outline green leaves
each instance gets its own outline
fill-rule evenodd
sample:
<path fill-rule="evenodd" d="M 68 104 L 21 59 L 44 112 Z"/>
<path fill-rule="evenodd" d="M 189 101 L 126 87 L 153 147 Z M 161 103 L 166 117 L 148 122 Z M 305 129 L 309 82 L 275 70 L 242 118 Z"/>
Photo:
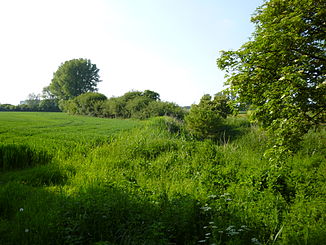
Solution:
<path fill-rule="evenodd" d="M 226 84 L 230 85 L 234 93 L 239 95 L 240 102 L 245 102 L 256 106 L 255 117 L 270 131 L 270 138 L 275 149 L 282 146 L 283 153 L 295 151 L 302 135 L 313 125 L 325 120 L 326 96 L 326 88 L 322 85 L 325 79 L 325 67 L 326 63 L 325 50 L 325 29 L 326 5 L 325 1 L 303 0 L 291 0 L 287 1 L 271 0 L 264 4 L 256 11 L 256 15 L 252 18 L 252 22 L 257 26 L 252 36 L 252 40 L 246 43 L 238 51 L 223 51 L 217 62 L 219 68 L 226 71 L 228 79 Z"/>
<path fill-rule="evenodd" d="M 73 59 L 62 64 L 54 74 L 50 85 L 48 89 L 55 96 L 60 99 L 70 99 L 77 96 L 87 92 L 93 92 L 98 91 L 96 87 L 98 82 L 100 82 L 99 71 L 95 64 L 92 64 L 90 60 L 86 59 Z"/>
<path fill-rule="evenodd" d="M 192 105 L 189 113 L 185 119 L 187 128 L 190 132 L 192 134 L 196 137 L 200 139 L 208 138 L 213 139 L 217 137 L 220 129 L 222 118 L 226 118 L 228 114 L 232 113 L 231 107 L 229 106 L 227 97 L 222 93 L 216 94 L 213 100 L 210 95 L 204 95 L 201 99 L 199 105 Z"/>

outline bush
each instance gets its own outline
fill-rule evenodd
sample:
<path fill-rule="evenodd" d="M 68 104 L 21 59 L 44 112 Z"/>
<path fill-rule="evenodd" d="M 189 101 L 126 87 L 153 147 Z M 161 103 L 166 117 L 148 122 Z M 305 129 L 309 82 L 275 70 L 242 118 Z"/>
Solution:
<path fill-rule="evenodd" d="M 98 116 L 112 118 L 131 118 L 144 119 L 152 117 L 161 116 L 169 116 L 174 117 L 178 119 L 183 119 L 185 114 L 184 110 L 176 104 L 168 102 L 163 102 L 159 100 L 159 94 L 149 90 L 145 90 L 144 92 L 134 91 L 128 92 L 123 95 L 124 96 L 111 98 L 105 101 L 101 105 L 101 109 Z M 75 105 L 71 106 L 67 105 L 67 109 L 74 111 Z"/>
<path fill-rule="evenodd" d="M 127 117 L 127 112 L 125 108 L 125 103 L 120 97 L 118 98 L 111 98 L 103 102 L 102 109 L 102 115 L 103 117 L 112 118 L 123 118 Z"/>
<path fill-rule="evenodd" d="M 180 120 L 181 120 L 184 118 L 185 112 L 181 107 L 175 104 L 170 102 L 154 101 L 147 106 L 145 112 L 147 116 L 147 117 L 166 116 L 168 116 L 176 118 Z"/>
<path fill-rule="evenodd" d="M 63 111 L 67 112 L 71 114 L 75 114 L 93 116 L 101 116 L 102 112 L 102 103 L 108 98 L 104 95 L 99 93 L 93 92 L 89 92 L 78 96 L 71 100 L 63 101 L 61 101 L 60 105 L 63 110 Z"/>
<path fill-rule="evenodd" d="M 211 99 L 211 95 L 204 95 L 201 99 L 199 105 L 192 105 L 189 113 L 185 119 L 187 128 L 191 134 L 197 138 L 202 139 L 206 138 L 213 139 L 217 136 L 222 119 L 221 113 L 218 113 L 216 105 Z"/>
<path fill-rule="evenodd" d="M 55 99 L 44 99 L 39 102 L 38 108 L 40 111 L 55 112 L 59 112 L 60 110 L 58 106 L 58 101 Z"/>

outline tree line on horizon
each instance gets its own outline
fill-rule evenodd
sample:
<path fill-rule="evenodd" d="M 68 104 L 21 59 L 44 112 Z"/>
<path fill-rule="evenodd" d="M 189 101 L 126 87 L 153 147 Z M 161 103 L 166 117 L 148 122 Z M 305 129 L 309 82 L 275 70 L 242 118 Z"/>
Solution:
<path fill-rule="evenodd" d="M 70 60 L 62 63 L 53 75 L 53 78 L 49 86 L 43 88 L 42 94 L 29 94 L 27 99 L 23 101 L 18 105 L 4 104 L 0 104 L 0 111 L 43 111 L 54 112 L 63 111 L 72 114 L 82 114 L 91 116 L 95 116 L 115 118 L 147 118 L 153 115 L 172 115 L 181 118 L 183 113 L 183 109 L 174 103 L 166 102 L 162 102 L 158 93 L 153 91 L 147 90 L 143 92 L 137 91 L 130 91 L 119 97 L 113 97 L 109 99 L 104 95 L 97 92 L 97 84 L 101 82 L 97 66 L 88 59 L 79 58 Z M 145 112 L 143 109 L 150 104 Z"/>
<path fill-rule="evenodd" d="M 130 91 L 121 96 L 117 97 L 107 98 L 104 94 L 98 93 L 97 84 L 101 82 L 98 67 L 88 59 L 81 59 L 73 59 L 62 63 L 54 74 L 50 85 L 44 88 L 41 95 L 30 94 L 23 104 L 17 106 L 9 105 L 0 105 L 0 110 L 27 111 L 62 111 L 71 114 L 92 116 L 110 118 L 129 118 L 144 119 L 157 116 L 170 116 L 180 120 L 183 120 L 189 109 L 181 107 L 175 103 L 162 101 L 161 102 L 159 93 L 150 90 L 140 91 Z M 231 106 L 227 103 L 229 99 L 227 95 L 222 92 L 215 95 L 215 99 L 206 104 L 202 101 L 212 100 L 210 95 L 204 95 L 200 103 L 201 107 L 206 107 L 206 111 L 210 106 L 211 114 L 220 111 L 221 115 L 217 114 L 214 116 L 210 114 L 210 120 L 213 124 L 212 118 L 225 117 L 226 113 L 232 113 Z M 201 116 L 207 117 L 202 112 Z"/>

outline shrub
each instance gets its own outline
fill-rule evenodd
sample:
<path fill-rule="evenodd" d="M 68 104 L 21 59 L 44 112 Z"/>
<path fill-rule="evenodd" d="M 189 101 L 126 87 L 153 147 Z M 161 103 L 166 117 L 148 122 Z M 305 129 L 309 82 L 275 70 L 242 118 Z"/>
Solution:
<path fill-rule="evenodd" d="M 211 99 L 211 95 L 204 95 L 201 99 L 199 105 L 192 105 L 189 113 L 185 119 L 187 128 L 191 134 L 197 138 L 201 139 L 208 138 L 212 139 L 216 138 L 217 132 L 218 134 L 220 123 L 221 125 L 222 116 L 218 113 L 216 105 Z"/>
<path fill-rule="evenodd" d="M 61 102 L 61 106 L 64 111 L 69 113 L 71 114 L 75 114 L 93 116 L 99 116 L 102 114 L 101 109 L 101 104 L 108 98 L 104 95 L 99 93 L 93 92 L 89 92 L 78 96 L 71 100 L 63 101 Z"/>

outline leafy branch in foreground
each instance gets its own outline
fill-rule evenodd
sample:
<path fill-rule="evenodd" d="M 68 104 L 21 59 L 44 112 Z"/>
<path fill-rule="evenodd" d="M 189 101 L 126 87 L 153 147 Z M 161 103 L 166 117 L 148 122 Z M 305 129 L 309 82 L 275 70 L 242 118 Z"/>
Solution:
<path fill-rule="evenodd" d="M 217 62 L 218 67 L 227 72 L 227 83 L 235 93 L 239 95 L 241 101 L 246 102 L 255 106 L 254 116 L 269 132 L 271 140 L 271 148 L 267 153 L 275 154 L 279 157 L 284 156 L 296 150 L 303 136 L 309 129 L 325 120 L 326 96 L 325 71 L 326 59 L 325 53 L 326 2 L 321 0 L 291 0 L 287 1 L 277 0 L 270 0 L 257 9 L 256 14 L 252 20 L 256 27 L 251 40 L 246 43 L 239 49 L 235 51 L 223 51 Z"/>

